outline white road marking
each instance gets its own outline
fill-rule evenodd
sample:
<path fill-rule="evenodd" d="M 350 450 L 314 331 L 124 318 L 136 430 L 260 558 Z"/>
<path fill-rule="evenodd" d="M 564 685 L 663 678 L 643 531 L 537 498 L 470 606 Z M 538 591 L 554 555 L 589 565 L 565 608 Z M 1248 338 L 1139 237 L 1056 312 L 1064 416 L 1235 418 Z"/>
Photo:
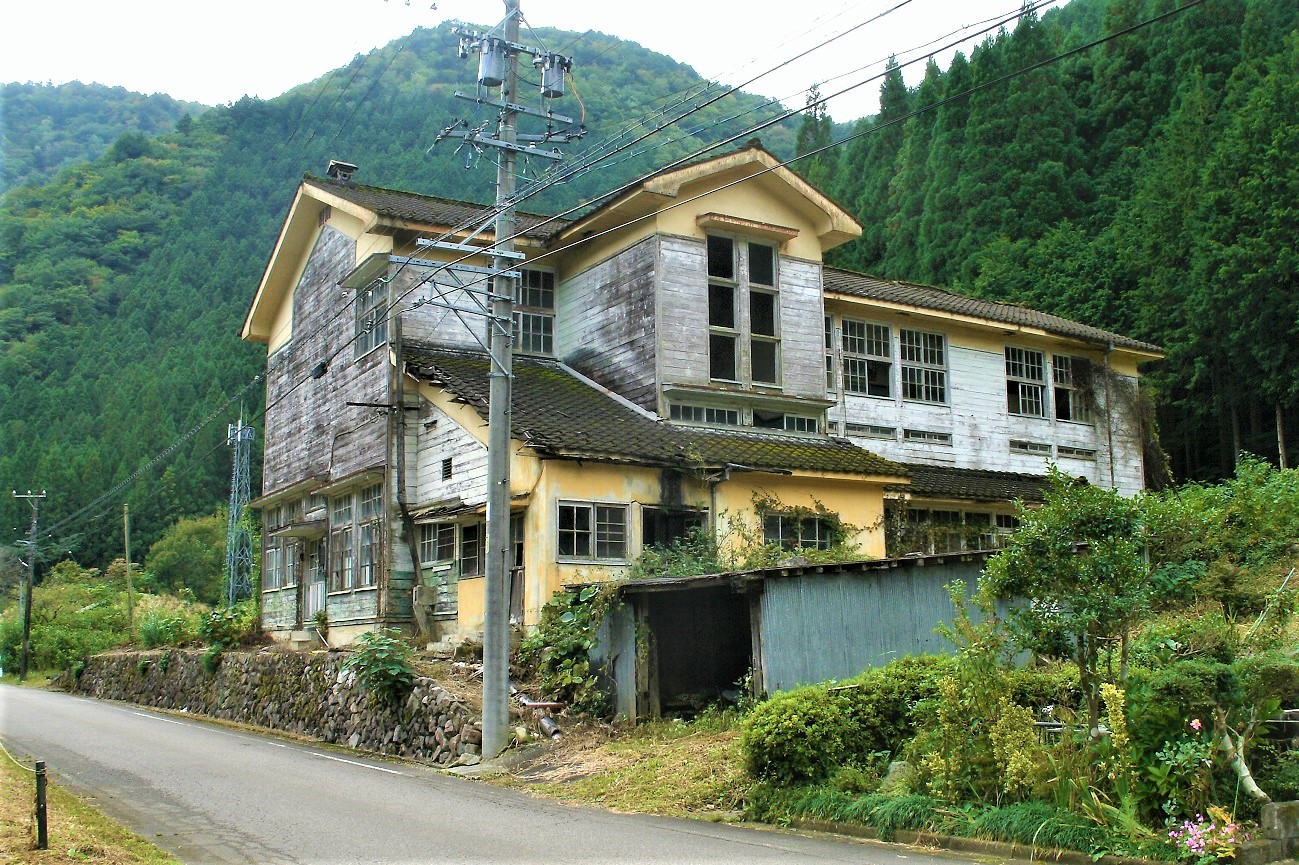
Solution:
<path fill-rule="evenodd" d="M 134 715 L 158 721 L 189 727 L 194 725 L 183 722 L 150 714 L 136 712 L 132 712 Z"/>
<path fill-rule="evenodd" d="M 399 771 L 372 765 L 337 757 L 318 753 L 316 752 L 308 751 L 306 752 L 312 756 L 344 763 L 390 774 L 403 775 L 403 773 Z"/>

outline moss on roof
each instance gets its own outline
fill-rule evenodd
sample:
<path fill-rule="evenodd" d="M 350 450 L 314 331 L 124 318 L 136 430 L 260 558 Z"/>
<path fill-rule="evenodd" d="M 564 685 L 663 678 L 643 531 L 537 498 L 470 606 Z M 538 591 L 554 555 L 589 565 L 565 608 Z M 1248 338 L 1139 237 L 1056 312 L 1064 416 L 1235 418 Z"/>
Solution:
<path fill-rule="evenodd" d="M 583 380 L 558 361 L 522 356 L 515 358 L 512 412 L 513 436 L 543 453 L 570 458 L 632 462 L 644 464 L 687 467 L 719 467 L 730 465 L 769 471 L 816 471 L 906 478 L 908 469 L 842 439 L 742 430 L 712 430 L 672 425 L 638 409 Z M 481 352 L 407 346 L 407 369 L 445 388 L 487 417 L 489 358 Z"/>

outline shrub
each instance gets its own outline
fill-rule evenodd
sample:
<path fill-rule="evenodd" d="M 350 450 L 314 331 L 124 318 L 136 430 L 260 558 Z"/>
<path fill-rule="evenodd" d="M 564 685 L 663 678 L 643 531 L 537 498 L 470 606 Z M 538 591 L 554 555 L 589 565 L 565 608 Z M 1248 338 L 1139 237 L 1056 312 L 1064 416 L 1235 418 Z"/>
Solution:
<path fill-rule="evenodd" d="M 223 650 L 222 646 L 218 644 L 214 644 L 202 655 L 202 666 L 205 673 L 212 675 L 216 673 L 220 666 L 223 659 Z"/>
<path fill-rule="evenodd" d="M 543 692 L 568 704 L 573 711 L 596 716 L 608 715 L 611 707 L 609 696 L 590 667 L 590 651 L 594 643 L 596 629 L 616 599 L 616 592 L 610 587 L 605 589 L 589 586 L 577 593 L 565 591 L 557 592 L 543 608 L 537 630 L 521 642 L 517 660 L 518 664 L 538 674 Z"/>
<path fill-rule="evenodd" d="M 186 642 L 194 636 L 186 617 L 157 612 L 150 612 L 141 618 L 137 627 L 137 637 L 142 648 L 177 645 Z"/>
<path fill-rule="evenodd" d="M 201 637 L 215 647 L 230 648 L 237 646 L 247 637 L 254 634 L 260 621 L 256 606 L 252 601 L 242 601 L 232 607 L 213 610 L 202 622 L 199 629 Z"/>
<path fill-rule="evenodd" d="M 359 682 L 374 694 L 383 699 L 396 699 L 404 695 L 411 685 L 415 676 L 413 665 L 414 652 L 408 644 L 399 638 L 399 632 L 391 629 L 363 633 L 358 640 L 359 645 L 343 664 L 344 669 L 354 672 Z"/>
<path fill-rule="evenodd" d="M 755 708 L 744 725 L 741 742 L 746 768 L 753 776 L 788 784 L 792 784 L 825 778 L 837 767 L 847 761 L 849 740 L 854 734 L 851 717 L 843 708 L 840 699 L 822 684 L 780 693 Z"/>

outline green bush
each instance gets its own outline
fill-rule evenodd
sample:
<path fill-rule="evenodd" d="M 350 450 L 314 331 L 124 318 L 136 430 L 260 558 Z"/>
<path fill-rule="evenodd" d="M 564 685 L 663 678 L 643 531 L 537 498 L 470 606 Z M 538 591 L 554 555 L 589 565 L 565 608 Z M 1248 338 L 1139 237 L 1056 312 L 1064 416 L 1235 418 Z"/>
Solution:
<path fill-rule="evenodd" d="M 862 762 L 873 752 L 898 753 L 915 731 L 913 712 L 918 702 L 935 697 L 939 681 L 950 668 L 952 661 L 948 656 L 923 656 L 896 660 L 883 667 L 869 670 L 845 682 L 834 691 L 848 716 L 852 730 L 847 758 L 850 762 Z"/>
<path fill-rule="evenodd" d="M 225 649 L 237 646 L 258 630 L 260 622 L 255 602 L 247 600 L 230 607 L 213 610 L 201 623 L 199 630 L 201 638 L 213 646 Z"/>
<path fill-rule="evenodd" d="M 378 697 L 385 699 L 397 699 L 408 691 L 415 676 L 413 665 L 414 652 L 410 646 L 400 638 L 399 631 L 388 629 L 363 633 L 358 640 L 359 645 L 343 664 L 344 669 L 354 672 L 359 682 Z"/>
<path fill-rule="evenodd" d="M 566 702 L 573 711 L 599 717 L 608 715 L 611 708 L 609 695 L 590 666 L 590 651 L 594 643 L 596 629 L 616 598 L 616 592 L 589 586 L 578 592 L 560 591 L 543 607 L 537 630 L 523 640 L 516 659 L 520 666 L 538 675 L 543 692 L 555 699 Z"/>
<path fill-rule="evenodd" d="M 844 709 L 840 699 L 823 685 L 815 685 L 777 694 L 754 709 L 744 725 L 741 741 L 747 771 L 756 777 L 787 784 L 793 784 L 825 778 L 837 767 L 847 762 L 849 741 L 853 734 L 851 717 Z"/>
<path fill-rule="evenodd" d="M 144 615 L 137 626 L 137 637 L 141 646 L 145 648 L 180 645 L 193 639 L 195 635 L 195 630 L 189 618 L 181 614 L 168 614 L 160 612 L 151 612 Z"/>

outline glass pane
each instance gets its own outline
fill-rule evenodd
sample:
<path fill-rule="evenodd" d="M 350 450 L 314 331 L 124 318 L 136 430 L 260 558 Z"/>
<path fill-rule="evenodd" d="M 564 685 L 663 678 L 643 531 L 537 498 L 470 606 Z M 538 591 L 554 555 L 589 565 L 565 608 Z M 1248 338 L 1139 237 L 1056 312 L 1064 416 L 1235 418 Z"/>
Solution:
<path fill-rule="evenodd" d="M 735 348 L 736 338 L 730 335 L 722 334 L 710 334 L 710 354 L 709 361 L 711 378 L 717 379 L 736 380 L 735 363 Z"/>
<path fill-rule="evenodd" d="M 735 328 L 734 292 L 734 288 L 729 286 L 710 284 L 709 289 L 709 322 L 710 327 Z"/>
<path fill-rule="evenodd" d="M 778 383 L 778 343 L 770 341 L 754 339 L 751 346 L 752 372 L 752 381 L 767 383 Z"/>
<path fill-rule="evenodd" d="M 750 326 L 752 334 L 771 336 L 777 336 L 776 311 L 776 296 L 765 292 L 751 292 L 750 297 Z"/>
<path fill-rule="evenodd" d="M 709 236 L 707 240 L 707 272 L 710 277 L 716 277 L 730 280 L 734 280 L 734 266 L 733 241 L 729 238 L 714 236 Z"/>
<path fill-rule="evenodd" d="M 750 243 L 748 247 L 749 253 L 749 281 L 754 284 L 769 285 L 775 285 L 774 272 L 774 248 L 765 245 Z"/>

